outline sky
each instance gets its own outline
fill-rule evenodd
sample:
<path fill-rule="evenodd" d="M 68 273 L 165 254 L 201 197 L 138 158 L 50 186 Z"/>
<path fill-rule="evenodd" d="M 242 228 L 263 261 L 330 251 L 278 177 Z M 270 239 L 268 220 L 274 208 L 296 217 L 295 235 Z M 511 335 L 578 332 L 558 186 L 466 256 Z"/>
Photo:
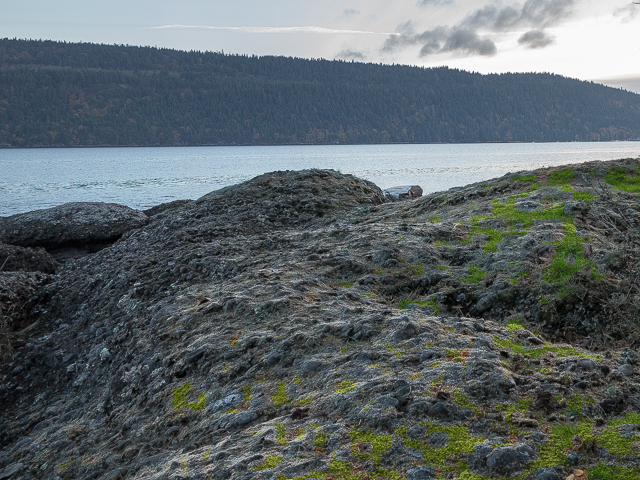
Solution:
<path fill-rule="evenodd" d="M 629 0 L 369 0 L 233 0 L 171 0 L 106 0 L 99 2 L 72 0 L 0 0 L 0 37 L 137 45 L 255 55 L 279 55 L 309 58 L 340 59 L 389 64 L 396 63 L 431 67 L 444 66 L 483 73 L 522 72 L 550 72 L 584 80 L 592 80 L 640 93 L 640 7 Z"/>

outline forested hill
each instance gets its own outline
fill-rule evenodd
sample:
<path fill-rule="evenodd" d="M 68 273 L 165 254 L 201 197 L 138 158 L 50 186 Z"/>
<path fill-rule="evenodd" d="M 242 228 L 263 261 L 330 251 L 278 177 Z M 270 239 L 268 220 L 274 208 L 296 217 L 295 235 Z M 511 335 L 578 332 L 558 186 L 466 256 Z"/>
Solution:
<path fill-rule="evenodd" d="M 550 74 L 517 74 L 483 75 L 445 68 L 424 68 L 277 57 L 251 57 L 209 52 L 187 52 L 155 48 L 1 39 L 0 44 L 0 146 L 147 145 L 199 145 L 333 143 L 540 141 L 596 141 L 640 138 L 640 95 Z"/>

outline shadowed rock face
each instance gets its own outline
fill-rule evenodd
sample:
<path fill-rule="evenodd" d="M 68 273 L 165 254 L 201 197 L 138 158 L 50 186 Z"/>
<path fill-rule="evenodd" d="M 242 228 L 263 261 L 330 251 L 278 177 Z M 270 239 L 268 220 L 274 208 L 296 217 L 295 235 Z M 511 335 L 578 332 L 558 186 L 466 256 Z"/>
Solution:
<path fill-rule="evenodd" d="M 122 205 L 103 203 L 76 202 L 78 203 L 69 203 L 48 209 L 41 210 L 0 218 L 0 240 L 9 244 L 25 247 L 43 247 L 49 249 L 84 246 L 93 244 L 113 242 L 122 236 L 127 231 L 142 227 L 148 223 L 148 217 L 141 212 Z"/>
<path fill-rule="evenodd" d="M 579 468 L 602 478 L 626 478 L 640 462 L 637 442 L 640 422 L 640 355 L 621 337 L 607 349 L 589 350 L 603 328 L 613 335 L 637 299 L 633 255 L 639 216 L 636 193 L 614 188 L 608 173 L 622 167 L 616 186 L 629 185 L 638 162 L 622 161 L 514 175 L 401 203 L 384 203 L 378 187 L 354 177 L 329 171 L 274 172 L 198 200 L 159 207 L 146 226 L 127 232 L 109 248 L 62 265 L 56 274 L 37 280 L 32 272 L 3 273 L 27 288 L 18 297 L 0 293 L 0 302 L 19 302 L 26 332 L 17 332 L 13 353 L 0 373 L 0 475 L 23 479 L 263 479 L 439 479 L 477 475 L 557 480 Z M 617 317 L 599 316 L 588 295 L 607 290 L 618 304 Z M 574 325 L 587 325 L 590 338 L 575 329 L 572 344 L 551 341 Z M 515 202 L 529 197 L 536 208 L 515 209 Z M 565 208 L 568 201 L 588 203 L 589 208 Z M 622 283 L 626 297 L 615 297 Z"/>
<path fill-rule="evenodd" d="M 0 243 L 0 272 L 24 271 L 31 272 L 54 273 L 59 265 L 43 248 L 29 248 L 13 246 Z"/>

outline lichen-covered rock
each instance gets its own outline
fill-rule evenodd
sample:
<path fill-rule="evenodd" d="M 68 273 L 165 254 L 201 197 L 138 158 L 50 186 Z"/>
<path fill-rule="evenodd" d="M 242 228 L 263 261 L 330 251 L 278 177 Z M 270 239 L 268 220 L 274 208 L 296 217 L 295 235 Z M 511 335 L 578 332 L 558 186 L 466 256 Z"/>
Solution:
<path fill-rule="evenodd" d="M 579 470 L 597 478 L 635 478 L 640 460 L 640 374 L 632 314 L 640 291 L 636 282 L 637 196 L 606 181 L 606 169 L 638 167 L 635 160 L 522 173 L 405 202 L 385 203 L 376 186 L 336 172 L 277 172 L 195 201 L 158 208 L 146 227 L 124 234 L 118 242 L 92 255 L 67 261 L 53 274 L 0 271 L 0 308 L 17 327 L 11 331 L 12 351 L 0 375 L 0 472 L 20 463 L 19 479 L 81 478 L 337 480 L 438 479 L 487 477 L 554 480 Z M 565 208 L 568 201 L 588 202 L 589 208 L 576 213 Z M 524 198 L 537 203 L 534 209 L 515 209 Z M 605 167 L 601 176 L 581 175 Z M 607 206 L 617 215 L 603 216 Z"/>
<path fill-rule="evenodd" d="M 65 204 L 56 207 L 5 217 L 0 217 L 0 241 L 10 244 L 25 247 L 42 247 L 51 249 L 92 244 L 113 242 L 122 236 L 125 232 L 142 227 L 148 223 L 148 217 L 141 212 L 122 205 L 96 202 L 78 202 Z"/>

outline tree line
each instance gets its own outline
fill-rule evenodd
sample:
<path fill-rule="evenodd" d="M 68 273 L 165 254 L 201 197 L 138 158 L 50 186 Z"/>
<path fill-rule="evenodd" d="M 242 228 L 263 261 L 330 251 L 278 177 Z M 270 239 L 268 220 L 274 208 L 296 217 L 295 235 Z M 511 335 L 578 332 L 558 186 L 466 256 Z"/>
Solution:
<path fill-rule="evenodd" d="M 13 147 L 131 145 L 235 145 L 472 142 L 597 141 L 640 139 L 640 95 L 552 74 L 505 74 L 483 75 L 444 67 L 432 68 L 267 56 L 226 55 L 218 52 L 180 51 L 147 47 L 7 39 L 0 39 L 0 146 Z"/>

